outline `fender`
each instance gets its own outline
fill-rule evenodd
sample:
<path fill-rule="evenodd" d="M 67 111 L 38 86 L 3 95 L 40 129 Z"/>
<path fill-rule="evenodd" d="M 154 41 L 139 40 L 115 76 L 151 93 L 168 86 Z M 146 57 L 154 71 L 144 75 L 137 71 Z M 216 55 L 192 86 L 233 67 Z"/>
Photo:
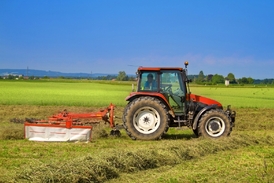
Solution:
<path fill-rule="evenodd" d="M 212 104 L 214 105 L 210 105 L 205 107 L 201 110 L 199 111 L 195 118 L 192 126 L 193 130 L 196 130 L 198 123 L 199 120 L 202 114 L 203 114 L 207 111 L 212 109 L 216 109 L 217 108 L 217 104 Z"/>
<path fill-rule="evenodd" d="M 163 94 L 155 92 L 131 92 L 130 95 L 125 98 L 126 102 L 127 101 L 133 100 L 131 99 L 139 96 L 149 96 L 161 98 L 163 100 L 168 104 L 169 104 L 169 103 L 163 95 Z"/>
<path fill-rule="evenodd" d="M 170 103 L 167 100 L 162 93 L 152 92 L 131 92 L 129 96 L 127 96 L 125 100 L 128 101 L 130 101 L 138 97 L 143 96 L 148 96 L 155 97 L 159 98 L 165 102 L 169 110 L 169 114 L 173 116 L 174 119 L 175 115 L 175 114 L 171 106 L 170 107 Z"/>

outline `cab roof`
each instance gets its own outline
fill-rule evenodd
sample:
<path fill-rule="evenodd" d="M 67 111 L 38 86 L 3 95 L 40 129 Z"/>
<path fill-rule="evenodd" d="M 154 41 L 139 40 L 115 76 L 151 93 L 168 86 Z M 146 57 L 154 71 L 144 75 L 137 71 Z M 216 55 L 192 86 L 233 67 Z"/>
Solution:
<path fill-rule="evenodd" d="M 156 71 L 167 70 L 171 70 L 182 71 L 185 69 L 178 67 L 140 67 L 139 66 L 138 71 Z"/>

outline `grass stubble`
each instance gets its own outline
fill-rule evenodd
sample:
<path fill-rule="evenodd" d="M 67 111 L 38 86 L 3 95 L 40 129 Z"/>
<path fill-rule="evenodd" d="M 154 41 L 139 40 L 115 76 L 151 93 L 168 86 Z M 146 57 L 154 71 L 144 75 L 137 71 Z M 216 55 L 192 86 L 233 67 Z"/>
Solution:
<path fill-rule="evenodd" d="M 122 137 L 113 137 L 108 135 L 109 129 L 107 124 L 100 124 L 94 127 L 92 140 L 88 143 L 80 142 L 76 143 L 40 142 L 34 142 L 23 139 L 23 125 L 7 122 L 14 117 L 22 118 L 29 117 L 42 118 L 63 107 L 57 106 L 1 106 L 0 151 L 1 172 L 0 182 L 272 182 L 274 178 L 274 138 L 273 109 L 237 108 L 237 123 L 230 137 L 217 140 L 211 140 L 194 137 L 191 130 L 170 129 L 163 139 L 158 141 L 132 141 L 122 129 Z M 97 111 L 99 108 L 79 107 L 69 107 L 68 111 L 81 112 Z M 121 116 L 123 108 L 118 106 L 115 111 L 117 117 Z M 121 123 L 121 119 L 119 117 L 116 122 Z"/>

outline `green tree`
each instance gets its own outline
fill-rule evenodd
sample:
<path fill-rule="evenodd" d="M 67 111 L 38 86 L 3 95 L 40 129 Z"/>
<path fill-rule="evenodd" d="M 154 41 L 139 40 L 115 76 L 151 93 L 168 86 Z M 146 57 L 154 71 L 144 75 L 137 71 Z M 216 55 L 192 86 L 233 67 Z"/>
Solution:
<path fill-rule="evenodd" d="M 199 82 L 203 82 L 205 77 L 204 73 L 202 72 L 204 71 L 200 71 L 198 77 L 196 81 Z"/>
<path fill-rule="evenodd" d="M 215 74 L 212 78 L 212 83 L 215 84 L 224 83 L 225 81 L 224 77 L 221 75 Z"/>
<path fill-rule="evenodd" d="M 274 83 L 274 79 L 265 79 L 260 82 L 263 84 L 273 84 Z"/>
<path fill-rule="evenodd" d="M 246 78 L 247 77 L 243 77 L 237 81 L 241 84 L 253 84 L 254 83 L 254 79 L 250 77 Z"/>
<path fill-rule="evenodd" d="M 235 83 L 236 81 L 235 77 L 233 73 L 229 73 L 226 78 L 231 82 L 229 83 Z"/>
<path fill-rule="evenodd" d="M 116 79 L 119 81 L 127 81 L 128 80 L 128 76 L 126 75 L 125 71 L 119 71 L 119 73 Z"/>
<path fill-rule="evenodd" d="M 250 77 L 247 78 L 248 84 L 253 84 L 254 83 L 254 79 Z"/>
<path fill-rule="evenodd" d="M 207 75 L 206 81 L 207 80 L 209 82 L 213 81 L 212 80 L 213 75 L 211 74 Z"/>
<path fill-rule="evenodd" d="M 12 75 L 7 75 L 9 76 L 6 78 L 11 80 L 16 78 Z"/>

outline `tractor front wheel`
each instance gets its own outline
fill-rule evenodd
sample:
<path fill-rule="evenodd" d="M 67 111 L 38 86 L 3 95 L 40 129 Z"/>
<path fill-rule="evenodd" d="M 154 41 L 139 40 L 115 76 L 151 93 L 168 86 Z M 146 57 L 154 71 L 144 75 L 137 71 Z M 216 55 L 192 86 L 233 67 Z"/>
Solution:
<path fill-rule="evenodd" d="M 127 107 L 125 108 L 123 116 L 124 126 L 128 134 L 132 139 L 137 140 L 156 140 L 161 138 L 164 133 L 168 130 L 169 116 L 165 105 L 161 101 L 156 98 L 152 97 L 140 97 L 128 103 Z"/>
<path fill-rule="evenodd" d="M 228 117 L 224 111 L 220 110 L 216 109 L 218 110 L 212 110 L 208 111 L 204 114 L 203 115 L 199 121 L 198 130 L 198 136 L 201 136 L 213 138 L 217 138 L 227 136 L 229 136 L 231 132 L 232 128 L 230 121 Z"/>

